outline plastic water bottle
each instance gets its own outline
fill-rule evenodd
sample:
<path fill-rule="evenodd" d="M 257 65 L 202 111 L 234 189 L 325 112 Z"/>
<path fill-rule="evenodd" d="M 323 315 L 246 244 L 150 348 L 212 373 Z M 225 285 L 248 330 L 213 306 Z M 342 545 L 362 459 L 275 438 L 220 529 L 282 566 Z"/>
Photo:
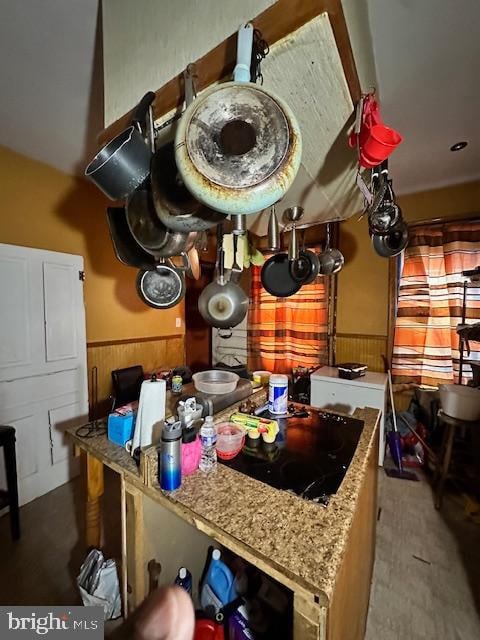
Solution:
<path fill-rule="evenodd" d="M 214 425 L 213 416 L 207 416 L 200 430 L 200 437 L 202 448 L 201 457 L 199 465 L 200 470 L 204 472 L 209 472 L 215 469 L 217 463 L 216 440 L 216 430 Z"/>

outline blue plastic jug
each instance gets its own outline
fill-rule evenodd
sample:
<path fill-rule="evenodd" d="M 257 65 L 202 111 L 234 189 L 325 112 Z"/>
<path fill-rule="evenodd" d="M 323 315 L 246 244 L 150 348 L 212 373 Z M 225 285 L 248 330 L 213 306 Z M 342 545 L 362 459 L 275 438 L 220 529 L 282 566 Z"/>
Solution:
<path fill-rule="evenodd" d="M 237 593 L 234 584 L 234 575 L 227 566 L 221 559 L 221 553 L 218 549 L 214 549 L 212 553 L 211 561 L 205 576 L 204 585 L 208 585 L 223 606 L 229 603 L 237 597 Z"/>

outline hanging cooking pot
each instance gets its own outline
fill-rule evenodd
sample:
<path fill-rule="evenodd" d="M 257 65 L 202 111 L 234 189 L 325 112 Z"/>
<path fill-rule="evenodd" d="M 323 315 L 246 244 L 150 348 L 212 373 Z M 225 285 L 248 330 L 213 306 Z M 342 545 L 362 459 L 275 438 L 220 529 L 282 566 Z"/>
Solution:
<path fill-rule="evenodd" d="M 384 234 L 398 223 L 401 217 L 401 211 L 395 201 L 395 195 L 393 189 L 392 180 L 388 178 L 388 159 L 372 172 L 372 182 L 374 186 L 375 195 L 374 200 L 369 208 L 368 217 L 369 226 L 371 234 Z"/>
<path fill-rule="evenodd" d="M 151 151 L 142 134 L 141 124 L 145 119 L 148 108 L 155 96 L 152 92 L 147 92 L 136 108 L 132 125 L 123 131 L 101 149 L 85 169 L 85 175 L 109 198 L 113 200 L 121 199 L 131 195 L 136 188 L 143 182 L 150 172 Z"/>
<path fill-rule="evenodd" d="M 251 214 L 267 208 L 282 198 L 290 187 L 299 169 L 301 156 L 301 136 L 298 124 L 291 110 L 281 99 L 265 89 L 250 82 L 250 66 L 253 28 L 251 24 L 241 25 L 238 33 L 237 50 L 237 62 L 234 72 L 234 81 L 209 88 L 189 106 L 179 122 L 175 138 L 175 155 L 177 167 L 187 188 L 198 200 L 214 210 L 227 214 Z"/>
<path fill-rule="evenodd" d="M 330 223 L 327 223 L 327 230 L 326 228 L 327 235 L 325 249 L 318 257 L 320 266 L 319 275 L 334 275 L 340 271 L 344 264 L 344 257 L 340 250 L 330 247 Z"/>
<path fill-rule="evenodd" d="M 305 229 L 302 232 L 302 248 L 299 253 L 297 260 L 290 261 L 290 271 L 291 277 L 302 285 L 311 284 L 319 274 L 320 266 L 319 258 L 316 253 L 305 248 Z"/>
<path fill-rule="evenodd" d="M 207 207 L 196 199 L 186 187 L 178 171 L 175 160 L 174 142 L 171 141 L 154 152 L 151 165 L 151 180 L 153 201 L 156 213 L 161 222 L 168 228 L 175 231 L 202 231 L 213 227 L 225 219 L 225 215 L 211 209 Z M 194 80 L 194 65 L 189 65 L 184 72 L 185 97 L 187 108 L 192 102 L 196 95 Z"/>
<path fill-rule="evenodd" d="M 376 253 L 382 257 L 393 257 L 401 253 L 406 247 L 408 243 L 408 226 L 402 219 L 396 226 L 392 228 L 384 235 L 372 235 L 372 242 Z"/>
<path fill-rule="evenodd" d="M 156 263 L 155 258 L 147 252 L 136 242 L 131 233 L 127 222 L 125 208 L 123 207 L 107 207 L 107 220 L 110 234 L 116 257 L 120 261 L 127 266 L 135 267 L 139 269 L 153 269 Z"/>
<path fill-rule="evenodd" d="M 175 267 L 169 262 L 159 264 L 153 269 L 139 271 L 136 282 L 137 292 L 141 299 L 149 306 L 156 309 L 167 309 L 177 305 L 183 298 L 185 294 L 185 278 L 182 269 L 186 269 L 186 264 L 183 268 Z"/>
<path fill-rule="evenodd" d="M 288 297 L 298 292 L 302 284 L 294 280 L 290 272 L 290 262 L 287 253 L 278 253 L 271 256 L 264 264 L 261 271 L 261 281 L 264 288 L 270 295 L 277 297 Z"/>
<path fill-rule="evenodd" d="M 126 204 L 126 214 L 129 228 L 135 240 L 147 251 L 158 258 L 164 258 L 174 256 L 190 249 L 196 238 L 196 233 L 183 231 L 171 231 L 159 220 L 153 201 L 151 187 L 151 179 L 149 178 L 131 195 Z M 155 140 L 152 108 L 150 104 L 148 112 L 148 121 L 147 126 L 149 143 L 153 155 L 155 151 Z"/>
<path fill-rule="evenodd" d="M 224 251 L 222 246 L 219 250 L 219 274 L 217 280 L 207 285 L 200 294 L 198 301 L 198 308 L 200 313 L 205 321 L 212 326 L 221 329 L 230 329 L 240 323 L 245 317 L 248 310 L 248 306 L 249 302 L 248 297 L 242 288 L 237 284 L 231 281 L 226 282 L 224 274 Z"/>

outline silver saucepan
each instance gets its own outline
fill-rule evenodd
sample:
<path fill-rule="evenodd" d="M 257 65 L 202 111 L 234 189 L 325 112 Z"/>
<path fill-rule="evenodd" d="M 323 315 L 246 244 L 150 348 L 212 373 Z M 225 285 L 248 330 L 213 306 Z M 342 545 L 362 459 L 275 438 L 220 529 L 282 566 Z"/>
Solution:
<path fill-rule="evenodd" d="M 145 120 L 147 111 L 155 96 L 154 92 L 148 92 L 143 97 L 136 109 L 132 125 L 118 135 L 99 151 L 85 169 L 85 175 L 108 197 L 113 200 L 122 199 L 132 194 L 142 183 L 150 173 L 151 150 L 142 133 L 141 125 Z"/>
<path fill-rule="evenodd" d="M 200 295 L 198 302 L 199 312 L 207 323 L 214 327 L 222 329 L 230 329 L 238 324 L 245 318 L 248 308 L 249 301 L 247 295 L 240 286 L 232 281 L 225 281 L 224 270 L 224 253 L 223 246 L 220 246 L 218 254 L 219 274 L 217 280 L 207 285 Z"/>

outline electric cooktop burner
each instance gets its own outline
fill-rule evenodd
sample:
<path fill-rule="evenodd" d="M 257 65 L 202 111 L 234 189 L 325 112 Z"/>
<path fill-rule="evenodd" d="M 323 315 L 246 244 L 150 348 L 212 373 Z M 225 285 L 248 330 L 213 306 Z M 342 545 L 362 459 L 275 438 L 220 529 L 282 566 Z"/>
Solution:
<path fill-rule="evenodd" d="M 279 432 L 275 444 L 265 444 L 261 438 L 254 440 L 247 438 L 246 443 L 241 453 L 231 461 L 218 460 L 223 464 L 276 488 L 293 492 L 301 497 L 324 505 L 328 504 L 329 496 L 337 492 L 354 454 L 363 428 L 363 421 L 348 417 L 341 416 L 317 408 L 291 403 L 289 407 L 289 416 L 281 417 L 271 415 L 268 410 L 261 413 L 261 417 L 276 419 L 279 425 Z"/>

